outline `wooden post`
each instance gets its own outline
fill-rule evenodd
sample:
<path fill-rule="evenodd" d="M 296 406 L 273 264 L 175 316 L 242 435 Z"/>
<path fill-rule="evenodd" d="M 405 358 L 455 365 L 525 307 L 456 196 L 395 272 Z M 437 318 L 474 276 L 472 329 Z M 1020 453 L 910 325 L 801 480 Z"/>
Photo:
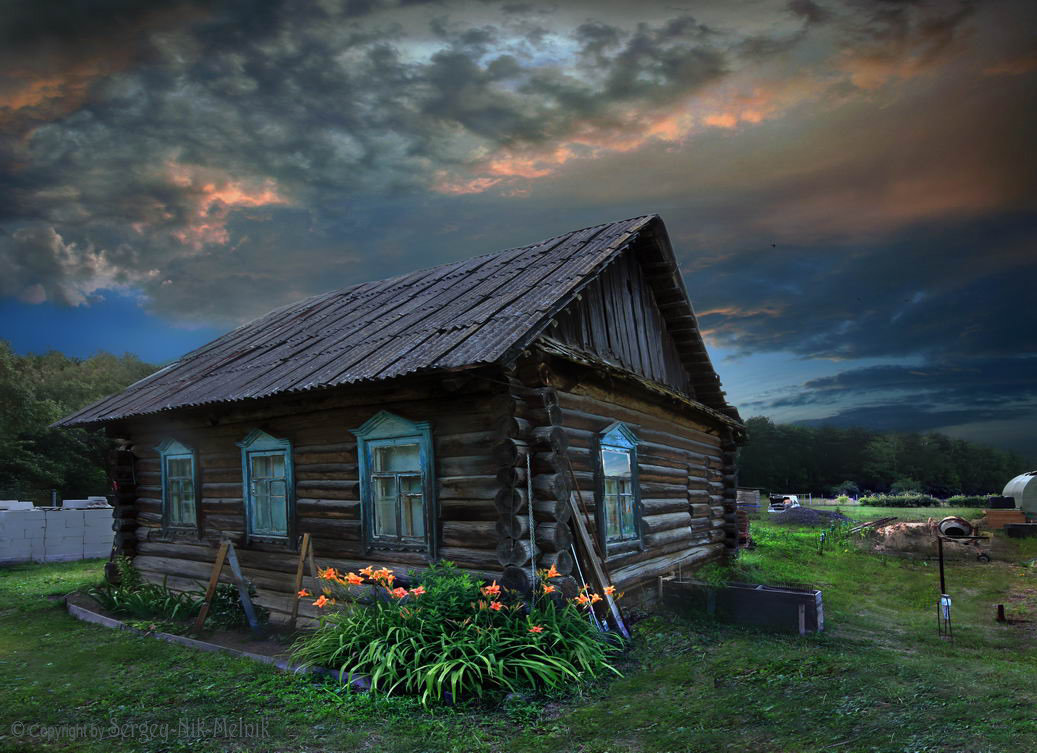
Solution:
<path fill-rule="evenodd" d="M 260 639 L 264 636 L 264 632 L 258 621 L 248 590 L 247 583 L 240 568 L 232 541 L 228 543 L 227 554 L 230 566 L 237 583 L 241 604 L 244 611 L 254 637 Z"/>
<path fill-rule="evenodd" d="M 620 613 L 618 606 L 612 596 L 605 592 L 606 587 L 610 585 L 610 581 L 605 573 L 602 561 L 595 549 L 593 540 L 587 528 L 586 523 L 580 511 L 577 492 L 571 492 L 569 499 L 576 532 L 576 538 L 579 542 L 585 558 L 591 570 L 590 577 L 594 582 L 594 587 L 603 594 L 618 629 L 624 638 L 629 638 L 630 634 Z"/>
<path fill-rule="evenodd" d="M 294 582 L 294 591 L 292 602 L 291 616 L 289 622 L 289 629 L 294 630 L 296 626 L 300 598 L 299 593 L 302 589 L 302 584 L 306 555 L 310 547 L 310 533 L 304 533 L 302 537 Z"/>
<path fill-rule="evenodd" d="M 214 595 L 227 553 L 230 542 L 227 539 L 221 542 L 210 577 L 203 604 L 196 619 L 193 628 L 197 631 L 201 630 L 208 613 Z"/>
<path fill-rule="evenodd" d="M 203 604 L 193 626 L 194 630 L 200 631 L 209 612 L 222 570 L 225 562 L 229 560 L 233 577 L 237 585 L 242 606 L 254 637 L 259 638 L 263 637 L 264 632 L 259 624 L 248 590 L 247 584 L 239 565 L 233 543 L 225 538 L 220 544 L 210 577 Z"/>

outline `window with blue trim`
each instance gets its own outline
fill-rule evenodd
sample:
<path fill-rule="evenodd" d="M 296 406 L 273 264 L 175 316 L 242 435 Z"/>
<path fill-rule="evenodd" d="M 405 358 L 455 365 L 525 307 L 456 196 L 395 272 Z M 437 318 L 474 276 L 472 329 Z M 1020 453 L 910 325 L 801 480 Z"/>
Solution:
<path fill-rule="evenodd" d="M 247 530 L 251 538 L 290 538 L 293 520 L 293 479 L 291 446 L 289 440 L 276 438 L 260 430 L 254 430 L 239 445 L 242 449 L 242 462 Z"/>
<path fill-rule="evenodd" d="M 429 422 L 413 422 L 382 410 L 353 432 L 358 440 L 358 455 L 360 471 L 363 525 L 367 547 L 435 553 L 435 514 L 431 430 Z"/>
<path fill-rule="evenodd" d="M 196 466 L 194 450 L 173 439 L 165 439 L 156 449 L 160 455 L 162 487 L 162 512 L 163 526 L 167 528 L 197 528 L 196 479 Z"/>
<path fill-rule="evenodd" d="M 600 489 L 599 520 L 606 544 L 640 540 L 640 504 L 637 474 L 637 437 L 626 425 L 618 423 L 611 426 L 601 435 L 599 439 L 601 484 Z"/>

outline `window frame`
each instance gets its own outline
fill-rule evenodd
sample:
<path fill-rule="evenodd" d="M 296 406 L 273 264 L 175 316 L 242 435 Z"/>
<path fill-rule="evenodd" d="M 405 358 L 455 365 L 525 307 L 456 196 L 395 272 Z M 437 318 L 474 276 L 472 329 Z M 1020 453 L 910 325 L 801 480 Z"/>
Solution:
<path fill-rule="evenodd" d="M 596 525 L 600 544 L 606 556 L 645 549 L 642 520 L 643 514 L 638 468 L 639 463 L 638 452 L 639 438 L 626 423 L 616 422 L 603 429 L 597 436 L 596 449 Z M 624 538 L 610 539 L 605 495 L 606 476 L 604 468 L 604 454 L 606 450 L 617 452 L 624 452 L 628 455 L 630 464 L 630 490 L 632 506 L 634 535 Z"/>
<path fill-rule="evenodd" d="M 357 452 L 360 481 L 361 523 L 365 551 L 397 551 L 425 553 L 432 562 L 438 555 L 438 522 L 439 512 L 437 496 L 431 423 L 426 421 L 414 422 L 382 409 L 359 427 L 351 430 L 357 440 Z M 412 472 L 373 472 L 373 450 L 378 447 L 396 446 L 412 443 L 418 445 L 423 501 L 423 516 L 424 535 L 421 543 L 403 541 L 401 536 L 389 537 L 376 535 L 374 529 L 374 477 L 412 475 Z M 399 482 L 397 479 L 397 516 L 401 513 L 399 506 Z"/>
<path fill-rule="evenodd" d="M 161 525 L 164 532 L 172 533 L 176 532 L 196 534 L 200 530 L 199 519 L 199 479 L 197 454 L 194 448 L 175 439 L 167 438 L 154 448 L 159 453 L 161 485 L 160 495 L 161 499 Z M 169 479 L 168 460 L 189 458 L 191 462 L 191 471 L 189 476 L 192 484 L 193 494 L 192 504 L 193 510 L 192 521 L 185 523 L 172 523 L 168 485 Z"/>
<path fill-rule="evenodd" d="M 241 441 L 235 444 L 241 448 L 242 476 L 242 498 L 244 510 L 245 526 L 244 536 L 246 545 L 255 542 L 277 543 L 294 545 L 296 532 L 295 507 L 295 484 L 292 446 L 289 439 L 275 437 L 260 429 L 254 429 Z M 253 532 L 254 515 L 253 510 L 254 505 L 251 466 L 251 457 L 272 456 L 278 454 L 284 455 L 284 462 L 286 531 L 284 535 Z"/>

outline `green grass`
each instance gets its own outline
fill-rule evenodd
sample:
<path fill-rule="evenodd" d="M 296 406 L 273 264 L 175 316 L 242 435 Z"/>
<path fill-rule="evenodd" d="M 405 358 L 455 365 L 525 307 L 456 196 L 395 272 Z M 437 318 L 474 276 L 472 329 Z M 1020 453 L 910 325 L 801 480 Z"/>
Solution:
<path fill-rule="evenodd" d="M 827 632 L 802 638 L 716 624 L 703 619 L 652 618 L 639 623 L 633 652 L 622 668 L 625 676 L 580 697 L 557 700 L 512 699 L 500 708 L 440 708 L 428 713 L 411 698 L 375 699 L 229 657 L 202 654 L 149 639 L 78 622 L 47 597 L 85 586 L 100 578 L 100 562 L 15 567 L 0 570 L 0 750 L 133 751 L 484 751 L 614 753 L 630 751 L 752 751 L 760 753 L 837 751 L 995 753 L 1037 750 L 1037 652 L 1034 625 L 998 625 L 993 619 L 995 603 L 1008 603 L 1010 615 L 1037 612 L 1037 568 L 1020 564 L 1037 556 L 1033 541 L 1004 541 L 1004 561 L 948 564 L 948 588 L 954 598 L 955 644 L 937 638 L 934 612 L 938 578 L 934 564 L 880 557 L 847 544 L 816 555 L 816 531 L 753 523 L 759 546 L 719 576 L 774 582 L 811 582 L 824 590 Z M 120 739 L 100 741 L 29 741 L 9 733 L 14 721 L 49 724 L 168 723 L 167 739 Z M 270 737 L 257 739 L 191 739 L 177 736 L 177 720 L 218 717 L 267 722 Z"/>

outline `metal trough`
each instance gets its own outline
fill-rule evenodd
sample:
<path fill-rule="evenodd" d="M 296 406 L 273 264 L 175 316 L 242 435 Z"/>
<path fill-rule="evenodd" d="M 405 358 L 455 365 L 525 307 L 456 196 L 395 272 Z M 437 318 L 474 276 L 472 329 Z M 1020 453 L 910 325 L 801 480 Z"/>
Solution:
<path fill-rule="evenodd" d="M 694 581 L 680 581 L 674 579 L 662 581 L 662 602 L 664 607 L 687 615 L 709 615 L 723 621 L 737 624 L 758 626 L 782 631 L 803 634 L 823 631 L 824 623 L 822 592 L 813 588 L 781 587 L 739 583 L 732 583 L 718 587 Z"/>

